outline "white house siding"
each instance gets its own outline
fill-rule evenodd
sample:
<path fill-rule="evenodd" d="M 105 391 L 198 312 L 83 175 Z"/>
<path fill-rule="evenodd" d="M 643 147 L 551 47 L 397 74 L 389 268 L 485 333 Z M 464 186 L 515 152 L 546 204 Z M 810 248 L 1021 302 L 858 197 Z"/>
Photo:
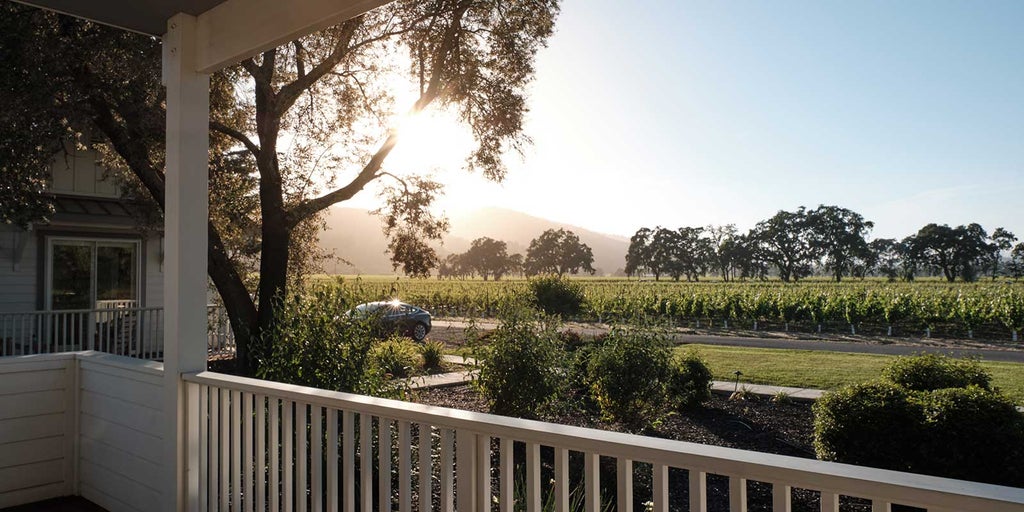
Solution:
<path fill-rule="evenodd" d="M 75 399 L 73 382 L 75 359 L 71 356 L 31 356 L 0 359 L 0 508 L 73 494 L 73 465 L 74 455 L 73 438 Z"/>
<path fill-rule="evenodd" d="M 36 235 L 7 224 L 0 223 L 0 312 L 22 312 L 37 310 L 37 287 L 38 245 Z"/>
<path fill-rule="evenodd" d="M 143 284 L 146 307 L 163 307 L 163 278 L 161 237 L 158 235 L 147 238 L 143 244 L 143 253 L 145 256 L 145 276 Z"/>
<path fill-rule="evenodd" d="M 154 505 L 161 502 L 159 487 L 161 467 L 159 463 L 162 451 L 161 433 L 163 414 L 161 410 L 162 364 L 105 355 L 85 358 L 80 359 L 80 413 L 79 418 L 80 460 L 79 477 L 80 495 L 112 512 L 151 510 Z"/>
<path fill-rule="evenodd" d="M 113 178 L 107 176 L 107 172 L 105 168 L 98 164 L 99 156 L 95 150 L 78 148 L 75 144 L 67 142 L 63 152 L 57 154 L 51 164 L 51 180 L 50 187 L 53 192 L 62 193 L 114 198 L 119 197 L 120 191 Z"/>

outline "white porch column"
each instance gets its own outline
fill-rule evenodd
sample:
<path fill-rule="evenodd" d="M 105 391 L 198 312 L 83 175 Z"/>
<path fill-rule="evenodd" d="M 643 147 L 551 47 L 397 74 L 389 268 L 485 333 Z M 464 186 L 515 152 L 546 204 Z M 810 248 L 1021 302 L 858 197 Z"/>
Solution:
<path fill-rule="evenodd" d="M 198 443 L 198 435 L 189 436 L 187 429 L 184 387 L 179 375 L 185 372 L 206 370 L 207 338 L 207 272 L 209 75 L 196 72 L 196 17 L 180 13 L 169 20 L 167 32 L 163 38 L 163 79 L 166 86 L 166 193 L 165 197 L 164 344 L 164 468 L 161 489 L 165 497 L 162 508 L 166 511 L 195 510 L 198 506 L 198 468 L 187 467 L 188 442 Z"/>

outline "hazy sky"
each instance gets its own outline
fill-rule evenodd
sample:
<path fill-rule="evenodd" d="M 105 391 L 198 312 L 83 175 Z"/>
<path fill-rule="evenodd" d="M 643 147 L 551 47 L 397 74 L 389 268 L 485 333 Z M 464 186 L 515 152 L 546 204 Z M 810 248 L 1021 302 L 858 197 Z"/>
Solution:
<path fill-rule="evenodd" d="M 1000 225 L 1024 234 L 1024 1 L 947 2 L 933 1 L 658 1 L 566 0 L 550 47 L 540 54 L 527 131 L 535 142 L 522 163 L 514 157 L 504 185 L 484 184 L 482 177 L 442 175 L 451 183 L 443 206 L 451 213 L 486 205 L 506 207 L 608 233 L 629 235 L 641 226 L 671 226 L 735 223 L 744 229 L 782 209 L 831 203 L 854 209 L 876 223 L 875 236 L 906 236 L 928 222 L 956 224 L 978 221 L 990 231 Z"/>

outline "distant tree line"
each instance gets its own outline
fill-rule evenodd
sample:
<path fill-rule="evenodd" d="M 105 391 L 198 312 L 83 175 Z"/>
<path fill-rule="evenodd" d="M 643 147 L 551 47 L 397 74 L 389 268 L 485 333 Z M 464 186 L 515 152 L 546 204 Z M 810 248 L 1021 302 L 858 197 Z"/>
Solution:
<path fill-rule="evenodd" d="M 563 229 L 548 229 L 530 242 L 525 258 L 521 253 L 509 254 L 506 242 L 486 237 L 474 239 L 466 252 L 450 254 L 438 263 L 438 278 L 467 278 L 479 275 L 485 281 L 492 277 L 496 281 L 507 275 L 531 276 L 545 274 L 561 276 L 583 272 L 594 274 L 592 249 L 580 241 L 579 237 L 571 231 Z"/>
<path fill-rule="evenodd" d="M 994 279 L 1001 276 L 1019 278 L 1024 274 L 1024 243 L 1017 243 L 1017 236 L 1002 227 L 989 234 L 977 223 L 953 227 L 931 223 L 901 240 L 881 238 L 867 241 L 874 224 L 858 213 L 845 208 L 822 205 L 814 209 L 800 208 L 793 212 L 781 210 L 770 218 L 762 221 L 746 233 L 740 233 L 733 224 L 722 226 L 667 228 L 641 228 L 632 236 L 626 257 L 625 273 L 631 276 L 669 277 L 675 280 L 699 281 L 702 276 L 716 275 L 727 281 L 737 279 L 767 279 L 769 275 L 776 275 L 784 282 L 796 281 L 816 273 L 832 276 L 837 282 L 846 277 L 884 276 L 891 281 L 900 280 L 911 281 L 917 276 L 943 276 L 949 283 L 957 280 L 974 281 L 984 276 Z"/>

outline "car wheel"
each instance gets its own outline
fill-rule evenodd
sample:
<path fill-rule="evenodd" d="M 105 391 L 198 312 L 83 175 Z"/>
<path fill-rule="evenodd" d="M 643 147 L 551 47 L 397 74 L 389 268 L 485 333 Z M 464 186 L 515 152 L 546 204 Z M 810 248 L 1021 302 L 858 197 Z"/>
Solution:
<path fill-rule="evenodd" d="M 413 327 L 411 331 L 411 336 L 414 341 L 418 342 L 422 342 L 425 338 L 427 334 L 427 329 L 425 324 L 421 322 L 417 322 Z"/>

